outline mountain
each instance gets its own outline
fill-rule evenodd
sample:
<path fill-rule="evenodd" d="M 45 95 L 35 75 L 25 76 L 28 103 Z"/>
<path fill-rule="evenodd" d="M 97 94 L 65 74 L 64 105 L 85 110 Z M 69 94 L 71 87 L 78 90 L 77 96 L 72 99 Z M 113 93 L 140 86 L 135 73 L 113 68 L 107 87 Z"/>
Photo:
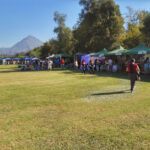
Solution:
<path fill-rule="evenodd" d="M 42 42 L 36 38 L 32 36 L 29 36 L 25 38 L 24 39 L 17 43 L 13 46 L 10 48 L 0 48 L 0 55 L 15 55 L 17 53 L 25 53 L 35 48 L 43 45 L 43 42 Z"/>

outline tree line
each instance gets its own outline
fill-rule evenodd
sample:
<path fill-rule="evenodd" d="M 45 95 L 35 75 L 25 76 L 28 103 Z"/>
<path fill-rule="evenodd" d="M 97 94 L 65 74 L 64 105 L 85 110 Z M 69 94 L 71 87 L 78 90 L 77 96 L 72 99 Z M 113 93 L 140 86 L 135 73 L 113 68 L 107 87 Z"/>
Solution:
<path fill-rule="evenodd" d="M 54 28 L 54 32 L 57 36 L 44 43 L 44 45 L 33 50 L 27 53 L 26 55 L 31 56 L 35 56 L 40 58 L 44 58 L 52 54 L 64 53 L 73 54 L 80 52 L 81 53 L 88 53 L 97 52 L 105 48 L 109 50 L 113 50 L 116 47 L 120 45 L 127 49 L 130 49 L 142 43 L 150 47 L 150 12 L 143 10 L 134 10 L 127 6 L 128 13 L 123 15 L 121 14 L 119 6 L 112 0 L 80 0 L 79 4 L 83 7 L 79 15 L 78 22 L 74 26 L 72 30 L 68 27 L 67 27 L 65 23 L 66 19 L 66 15 L 58 12 L 54 12 L 54 20 L 57 25 L 58 26 Z"/>

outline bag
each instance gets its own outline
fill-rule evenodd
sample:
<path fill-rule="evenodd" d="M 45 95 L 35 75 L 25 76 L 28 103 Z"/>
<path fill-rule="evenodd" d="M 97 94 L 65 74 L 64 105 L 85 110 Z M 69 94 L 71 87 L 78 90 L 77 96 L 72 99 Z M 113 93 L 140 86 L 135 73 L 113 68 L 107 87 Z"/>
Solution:
<path fill-rule="evenodd" d="M 140 74 L 137 73 L 137 81 L 140 81 L 141 79 Z"/>
<path fill-rule="evenodd" d="M 129 73 L 129 70 L 127 65 L 126 70 L 126 72 Z"/>

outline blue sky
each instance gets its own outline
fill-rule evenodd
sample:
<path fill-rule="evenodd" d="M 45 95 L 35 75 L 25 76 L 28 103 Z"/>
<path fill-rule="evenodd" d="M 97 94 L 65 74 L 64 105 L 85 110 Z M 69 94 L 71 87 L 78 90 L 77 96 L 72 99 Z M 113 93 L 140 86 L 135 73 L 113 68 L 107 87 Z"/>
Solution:
<path fill-rule="evenodd" d="M 53 32 L 53 30 L 56 25 L 54 21 L 53 20 L 53 15 L 55 11 L 62 13 L 67 15 L 66 25 L 70 27 L 71 28 L 75 25 L 78 19 L 78 17 L 82 7 L 79 4 L 79 0 L 0 0 L 0 47 L 9 47 L 13 45 L 17 42 L 29 35 L 32 35 L 44 42 L 48 41 L 50 39 L 55 36 Z M 150 12 L 150 0 L 115 0 L 116 3 L 120 5 L 120 9 L 122 14 L 126 14 L 126 7 L 129 6 L 137 10 L 138 9 L 142 9 L 149 10 Z"/>

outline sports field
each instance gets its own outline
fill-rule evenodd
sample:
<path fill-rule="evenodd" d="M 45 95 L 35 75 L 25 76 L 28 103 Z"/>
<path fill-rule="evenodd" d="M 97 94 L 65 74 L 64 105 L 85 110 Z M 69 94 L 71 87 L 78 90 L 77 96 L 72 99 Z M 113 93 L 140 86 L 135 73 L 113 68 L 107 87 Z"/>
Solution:
<path fill-rule="evenodd" d="M 142 81 L 136 83 L 136 88 L 133 94 L 129 93 L 130 87 L 128 77 L 126 74 L 101 73 L 93 75 L 84 73 L 66 70 L 45 71 L 37 72 L 21 72 L 14 66 L 7 66 L 0 66 L 0 150 L 146 150 L 150 149 L 150 76 L 146 76 L 142 78 Z"/>

